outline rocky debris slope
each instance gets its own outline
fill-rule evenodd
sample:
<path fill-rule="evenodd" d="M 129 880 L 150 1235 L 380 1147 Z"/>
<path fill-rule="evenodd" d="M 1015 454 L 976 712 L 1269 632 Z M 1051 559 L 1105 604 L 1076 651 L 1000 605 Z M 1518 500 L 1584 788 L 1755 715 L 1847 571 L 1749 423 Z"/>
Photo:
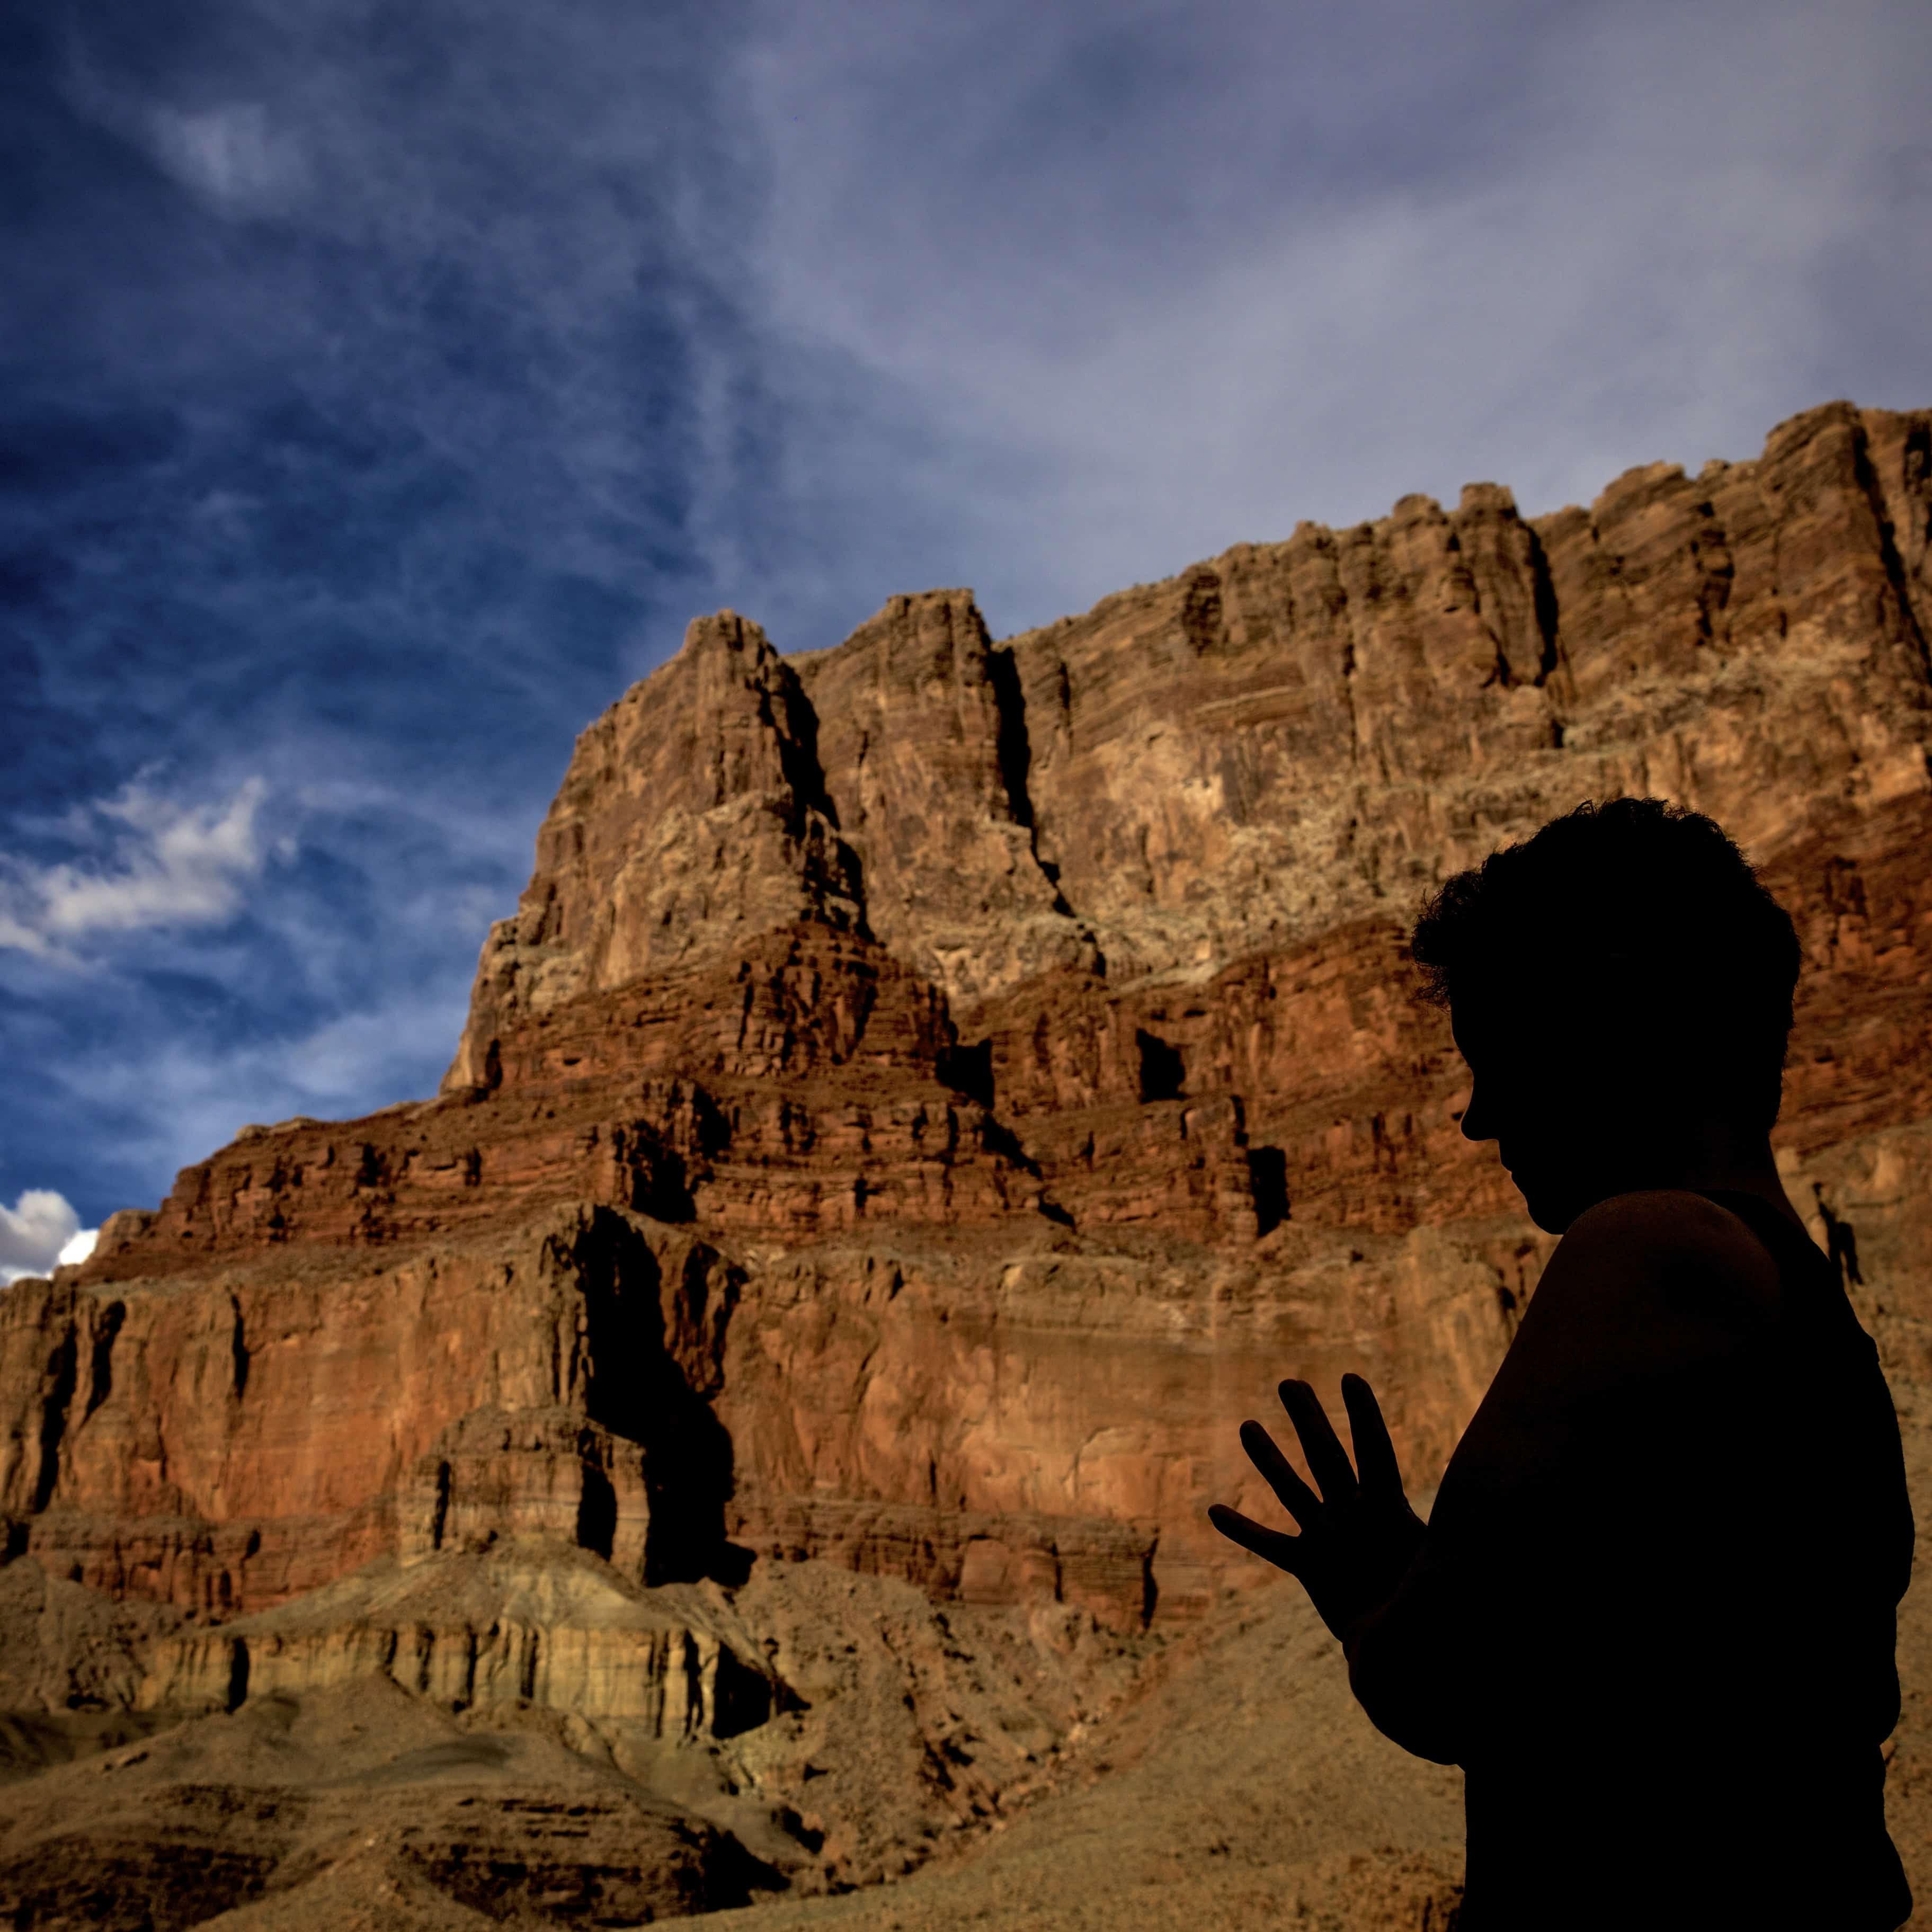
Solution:
<path fill-rule="evenodd" d="M 680 1806 L 650 1796 L 537 1725 L 471 1724 L 378 1680 L 311 1698 L 267 1694 L 236 1714 L 188 1720 L 136 1745 L 66 1766 L 9 1790 L 0 1837 L 0 1906 L 15 1925 L 86 1925 L 119 1932 L 201 1923 L 238 1904 L 320 1878 L 344 1860 L 377 1851 L 446 1899 L 496 1918 L 632 1924 L 745 1902 L 758 1868 L 731 1838 Z"/>
<path fill-rule="evenodd" d="M 743 1586 L 623 1586 L 606 1562 L 551 1538 L 403 1567 L 380 1562 L 338 1585 L 212 1630 L 178 1621 L 128 1656 L 128 1677 L 88 1708 L 56 1706 L 0 1726 L 0 1914 L 20 1926 L 186 1927 L 232 1908 L 321 1926 L 332 1907 L 398 1896 L 436 1924 L 435 1902 L 519 1922 L 634 1924 L 771 1894 L 850 1889 L 898 1875 L 1049 1791 L 1162 1640 L 1113 1638 L 1077 1610 L 939 1606 L 912 1585 L 806 1562 L 762 1568 Z M 32 1557 L 8 1566 L 9 1606 L 99 1595 L 48 1578 Z"/>
<path fill-rule="evenodd" d="M 1780 425 L 1754 462 L 1631 472 L 1589 507 L 1525 520 L 1498 486 L 1472 484 L 1454 510 L 1410 496 L 1382 521 L 1234 550 L 1043 628 L 995 640 L 966 591 L 897 598 L 836 650 L 788 659 L 746 618 L 722 612 L 582 735 L 542 832 L 530 886 L 483 947 L 470 1016 L 441 1093 L 356 1121 L 256 1126 L 183 1174 L 158 1208 L 114 1216 L 89 1262 L 0 1298 L 0 1610 L 32 1635 L 10 1676 L 20 1924 L 81 1910 L 34 1862 L 90 1751 L 154 1735 L 217 1739 L 367 1681 L 460 1725 L 529 1724 L 670 1818 L 658 1877 L 613 1878 L 609 1912 L 688 1910 L 755 1881 L 808 1892 L 901 1870 L 1064 1779 L 1093 1721 L 1252 1572 L 1203 1522 L 1208 1500 L 1262 1502 L 1232 1432 L 1291 1368 L 1326 1389 L 1357 1368 L 1382 1390 L 1406 1463 L 1426 1490 L 1501 1354 L 1550 1245 L 1454 1118 L 1460 1071 L 1442 1016 L 1416 1003 L 1402 937 L 1420 896 L 1448 873 L 1586 796 L 1660 793 L 1712 812 L 1742 838 L 1799 920 L 1808 956 L 1780 1144 L 1797 1196 L 1857 1246 L 1894 1374 L 1932 1377 L 1932 417 L 1831 405 Z M 227 1903 L 275 1924 L 321 1807 L 254 1798 L 263 1833 Z M 367 1867 L 408 1910 L 469 1908 L 445 1855 L 401 1863 L 334 1858 L 329 1898 Z M 112 1812 L 111 1834 L 176 1833 L 158 1795 Z M 214 1894 L 176 1894 L 151 1873 L 156 1924 L 194 1923 Z M 514 1912 L 596 1916 L 586 1894 L 537 1888 Z M 514 1846 L 523 1813 L 496 1804 L 484 1836 Z M 1526 1023 L 1564 998 L 1525 974 Z M 1441 1910 L 1429 1851 L 1414 1908 Z"/>

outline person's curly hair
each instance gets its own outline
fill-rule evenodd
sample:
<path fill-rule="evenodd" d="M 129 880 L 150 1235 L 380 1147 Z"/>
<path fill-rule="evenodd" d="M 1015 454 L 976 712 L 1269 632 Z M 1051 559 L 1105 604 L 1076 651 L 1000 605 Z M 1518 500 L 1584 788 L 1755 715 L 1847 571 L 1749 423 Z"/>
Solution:
<path fill-rule="evenodd" d="M 1658 1097 L 1689 1098 L 1743 1124 L 1766 1130 L 1776 1120 L 1801 953 L 1792 922 L 1731 838 L 1709 818 L 1653 798 L 1624 798 L 1585 804 L 1448 880 L 1422 911 L 1410 941 L 1430 998 L 1490 1024 L 1550 1032 L 1550 1046 L 1560 1052 L 1563 1032 L 1610 1038 L 1629 1056 L 1631 1079 L 1659 1081 Z"/>

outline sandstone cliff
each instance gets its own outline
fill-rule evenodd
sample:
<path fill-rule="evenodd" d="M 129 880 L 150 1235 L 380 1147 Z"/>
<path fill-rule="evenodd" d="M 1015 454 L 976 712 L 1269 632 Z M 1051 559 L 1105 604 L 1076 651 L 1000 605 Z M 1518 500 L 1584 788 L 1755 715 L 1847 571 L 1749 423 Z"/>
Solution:
<path fill-rule="evenodd" d="M 183 1174 L 158 1209 L 114 1216 L 91 1261 L 0 1300 L 0 1500 L 10 1558 L 178 1621 L 136 1641 L 106 1700 L 136 1713 L 218 1709 L 378 1672 L 448 1707 L 538 1706 L 718 1743 L 720 1701 L 755 1733 L 800 1695 L 731 1599 L 814 1558 L 994 1616 L 1084 1618 L 1118 1647 L 1187 1626 L 1248 1570 L 1202 1520 L 1208 1499 L 1260 1501 L 1232 1432 L 1291 1367 L 1325 1387 L 1359 1368 L 1382 1388 L 1407 1466 L 1426 1491 L 1506 1344 L 1546 1250 L 1491 1157 L 1460 1141 L 1452 1113 L 1460 1070 L 1440 1016 L 1414 1002 L 1402 938 L 1420 896 L 1448 872 L 1586 796 L 1656 793 L 1711 812 L 1741 838 L 1799 920 L 1808 956 L 1780 1142 L 1796 1196 L 1856 1225 L 1872 1320 L 1899 1376 L 1932 1376 L 1931 1056 L 1932 418 L 1833 405 L 1782 424 L 1754 462 L 1633 471 L 1590 506 L 1526 520 L 1493 484 L 1341 532 L 1306 525 L 1021 636 L 994 640 L 966 591 L 896 598 L 836 650 L 790 659 L 732 612 L 694 622 L 680 652 L 585 731 L 541 832 L 531 884 L 483 948 L 470 1018 L 440 1096 L 354 1122 L 258 1127 Z M 1526 982 L 1526 1012 L 1562 989 Z"/>

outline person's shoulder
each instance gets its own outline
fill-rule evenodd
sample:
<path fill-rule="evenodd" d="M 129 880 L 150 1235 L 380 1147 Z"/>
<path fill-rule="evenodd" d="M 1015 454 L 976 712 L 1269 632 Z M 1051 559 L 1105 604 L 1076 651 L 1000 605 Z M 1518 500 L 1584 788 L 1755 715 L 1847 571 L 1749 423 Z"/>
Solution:
<path fill-rule="evenodd" d="M 1637 1190 L 1606 1197 L 1577 1216 L 1564 1239 L 1591 1246 L 1605 1242 L 1625 1247 L 1670 1251 L 1742 1260 L 1746 1256 L 1760 1256 L 1769 1265 L 1769 1258 L 1759 1238 L 1737 1214 L 1706 1195 L 1686 1190 L 1659 1188 Z"/>
<path fill-rule="evenodd" d="M 1702 1195 L 1681 1190 L 1646 1190 L 1616 1196 L 1594 1204 L 1573 1222 L 1552 1256 L 1537 1296 L 1554 1287 L 1552 1300 L 1605 1317 L 1642 1312 L 1652 1319 L 1753 1327 L 1776 1319 L 1783 1300 L 1781 1277 L 1777 1263 L 1755 1233 L 1736 1214 Z"/>
<path fill-rule="evenodd" d="M 1654 1189 L 1614 1196 L 1596 1204 L 1576 1218 L 1561 1246 L 1613 1258 L 1621 1264 L 1642 1263 L 1666 1268 L 1710 1274 L 1732 1282 L 1741 1293 L 1772 1308 L 1777 1305 L 1780 1278 L 1778 1264 L 1760 1237 L 1738 1215 L 1706 1196 L 1685 1190 Z"/>

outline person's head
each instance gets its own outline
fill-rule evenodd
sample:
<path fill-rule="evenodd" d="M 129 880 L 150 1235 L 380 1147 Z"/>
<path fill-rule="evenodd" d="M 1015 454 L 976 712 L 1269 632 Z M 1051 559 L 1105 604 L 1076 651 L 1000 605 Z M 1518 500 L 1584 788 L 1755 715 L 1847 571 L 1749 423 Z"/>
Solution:
<path fill-rule="evenodd" d="M 1447 882 L 1423 911 L 1411 940 L 1430 998 L 1444 1005 L 1474 1082 L 1462 1130 L 1472 1140 L 1493 1138 L 1539 1225 L 1558 1232 L 1594 1201 L 1633 1186 L 1664 1184 L 1714 1136 L 1760 1145 L 1777 1116 L 1800 953 L 1792 922 L 1730 838 L 1709 818 L 1653 799 L 1585 804 Z"/>

